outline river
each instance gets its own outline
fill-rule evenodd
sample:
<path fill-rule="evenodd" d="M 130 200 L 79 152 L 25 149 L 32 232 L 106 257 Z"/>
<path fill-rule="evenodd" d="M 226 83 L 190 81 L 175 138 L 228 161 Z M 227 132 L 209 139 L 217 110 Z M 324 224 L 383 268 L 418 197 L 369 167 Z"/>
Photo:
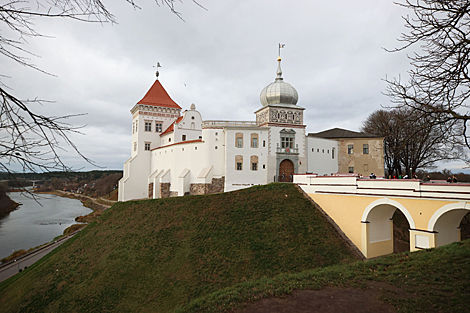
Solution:
<path fill-rule="evenodd" d="M 92 210 L 83 206 L 79 200 L 62 197 L 54 195 L 44 194 L 37 195 L 39 203 L 32 199 L 30 195 L 24 194 L 17 192 L 12 192 L 9 195 L 12 200 L 22 204 L 16 210 L 12 212 L 6 217 L 0 220 L 0 259 L 10 255 L 15 251 L 22 249 L 26 250 L 51 241 L 55 237 L 63 234 L 64 229 L 75 223 L 75 217 L 89 214 Z"/>

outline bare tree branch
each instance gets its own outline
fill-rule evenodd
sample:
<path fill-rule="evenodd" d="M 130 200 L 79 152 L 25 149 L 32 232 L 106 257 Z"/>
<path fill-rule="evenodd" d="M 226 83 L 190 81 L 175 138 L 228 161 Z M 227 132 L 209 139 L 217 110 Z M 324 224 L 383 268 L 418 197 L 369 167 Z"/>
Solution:
<path fill-rule="evenodd" d="M 59 152 L 64 150 L 64 143 L 87 162 L 94 165 L 92 161 L 82 154 L 69 137 L 72 133 L 79 133 L 79 127 L 75 127 L 65 121 L 77 115 L 70 115 L 57 117 L 38 114 L 33 111 L 34 106 L 48 102 L 41 100 L 23 100 L 7 91 L 7 87 L 1 80 L 6 77 L 0 73 L 0 166 L 0 170 L 12 174 L 18 166 L 24 172 L 70 171 L 71 169 L 60 158 Z M 0 55 L 14 61 L 19 65 L 28 67 L 49 74 L 44 70 L 37 67 L 31 61 L 36 55 L 25 48 L 28 38 L 46 36 L 36 31 L 34 23 L 35 19 L 51 18 L 55 19 L 60 18 L 96 23 L 116 23 L 115 17 L 100 0 L 10 0 L 0 6 Z M 182 19 L 181 15 L 177 10 L 175 0 L 155 0 L 156 4 L 166 6 L 178 17 Z M 134 0 L 125 0 L 133 9 L 140 9 Z M 199 3 L 193 0 L 197 6 L 204 9 Z"/>
<path fill-rule="evenodd" d="M 385 94 L 389 96 L 394 108 L 409 108 L 418 118 L 424 118 L 429 128 L 444 131 L 447 138 L 454 144 L 456 149 L 459 144 L 470 148 L 467 130 L 467 123 L 470 119 L 469 105 L 470 89 L 470 77 L 469 73 L 470 55 L 470 2 L 466 0 L 413 0 L 407 0 L 400 5 L 413 11 L 414 17 L 405 16 L 404 19 L 408 32 L 401 35 L 399 39 L 404 45 L 390 51 L 400 51 L 418 43 L 422 51 L 408 56 L 412 67 L 408 72 L 410 79 L 405 84 L 398 79 L 385 79 L 388 85 Z"/>

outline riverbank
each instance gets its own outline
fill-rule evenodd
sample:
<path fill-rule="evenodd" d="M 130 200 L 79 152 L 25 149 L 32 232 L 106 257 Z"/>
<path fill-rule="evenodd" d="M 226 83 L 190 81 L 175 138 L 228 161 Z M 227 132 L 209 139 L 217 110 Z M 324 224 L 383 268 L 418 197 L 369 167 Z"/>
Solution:
<path fill-rule="evenodd" d="M 22 204 L 21 209 L 13 212 L 1 220 L 0 237 L 0 263 L 3 263 L 12 258 L 15 259 L 21 255 L 35 250 L 43 245 L 76 231 L 86 226 L 86 224 L 76 224 L 77 216 L 85 216 L 90 213 L 96 215 L 101 213 L 105 207 L 94 205 L 92 210 L 89 205 L 85 206 L 83 201 L 74 201 L 79 199 L 58 193 L 42 194 L 34 194 L 32 190 L 26 193 L 16 192 L 9 195 L 15 202 Z"/>
<path fill-rule="evenodd" d="M 13 211 L 17 209 L 17 208 L 20 204 L 12 200 L 9 196 L 5 194 L 6 195 L 0 195 L 0 219 L 1 219 L 7 216 Z"/>
<path fill-rule="evenodd" d="M 97 219 L 102 213 L 104 211 L 111 207 L 116 201 L 107 200 L 103 199 L 97 199 L 79 194 L 63 191 L 57 190 L 52 191 L 44 192 L 37 192 L 43 194 L 53 194 L 57 196 L 80 200 L 84 206 L 93 210 L 90 214 L 83 216 L 79 216 L 75 218 L 75 221 L 83 224 L 75 224 L 64 230 L 64 235 L 74 232 L 83 228 L 89 223 L 90 223 Z"/>
<path fill-rule="evenodd" d="M 103 211 L 111 207 L 116 201 L 113 201 L 101 199 L 97 199 L 79 194 L 68 192 L 57 190 L 53 190 L 55 191 L 40 192 L 36 192 L 34 193 L 43 194 L 51 194 L 63 197 L 80 200 L 84 206 L 89 208 L 95 211 L 95 210 L 99 210 Z M 109 204 L 105 204 L 104 202 L 109 202 Z"/>

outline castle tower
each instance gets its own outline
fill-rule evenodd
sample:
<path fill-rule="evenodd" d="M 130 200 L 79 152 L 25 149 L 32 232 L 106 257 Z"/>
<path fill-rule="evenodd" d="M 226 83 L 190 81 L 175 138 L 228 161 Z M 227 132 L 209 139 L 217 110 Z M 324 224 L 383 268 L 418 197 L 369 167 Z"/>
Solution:
<path fill-rule="evenodd" d="M 260 100 L 263 107 L 255 112 L 257 125 L 261 127 L 269 127 L 268 154 L 268 167 L 272 172 L 267 175 L 274 175 L 277 181 L 289 181 L 294 173 L 306 173 L 306 151 L 305 128 L 303 124 L 303 112 L 304 108 L 297 106 L 298 98 L 298 94 L 295 88 L 283 81 L 281 66 L 281 59 L 279 55 L 278 60 L 278 66 L 275 81 L 267 86 L 261 91 Z"/>
<path fill-rule="evenodd" d="M 177 103 L 172 100 L 157 78 L 155 82 L 141 100 L 130 110 L 133 118 L 132 125 L 132 157 L 144 151 L 148 151 L 161 146 L 160 134 L 166 129 L 180 116 L 181 108 Z"/>
<path fill-rule="evenodd" d="M 151 165 L 151 149 L 157 148 L 161 146 L 161 141 L 160 134 L 167 128 L 180 116 L 181 108 L 177 103 L 172 100 L 158 79 L 158 71 L 157 74 L 157 79 L 142 99 L 131 109 L 132 119 L 132 134 L 131 157 L 124 164 L 123 178 L 119 182 L 119 190 L 118 201 L 124 201 L 136 199 L 148 198 L 149 193 L 148 186 L 148 178 Z"/>

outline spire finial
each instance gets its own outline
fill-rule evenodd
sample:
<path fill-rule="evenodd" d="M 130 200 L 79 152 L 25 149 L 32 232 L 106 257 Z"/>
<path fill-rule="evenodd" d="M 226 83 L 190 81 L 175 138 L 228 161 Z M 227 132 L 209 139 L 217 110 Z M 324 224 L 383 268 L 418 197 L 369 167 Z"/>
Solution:
<path fill-rule="evenodd" d="M 277 60 L 278 62 L 278 68 L 276 73 L 277 75 L 276 80 L 283 80 L 282 76 L 281 63 L 281 59 L 279 56 Z"/>
<path fill-rule="evenodd" d="M 277 76 L 276 80 L 283 80 L 282 76 L 281 63 L 281 48 L 284 48 L 285 46 L 285 44 L 283 44 L 279 43 L 279 51 L 277 60 L 278 62 L 278 66 L 277 73 L 276 71 Z"/>
<path fill-rule="evenodd" d="M 156 74 L 156 78 L 158 81 L 159 73 L 158 68 L 162 66 L 159 64 L 161 63 L 157 62 L 156 66 L 152 66 L 157 68 Z"/>

